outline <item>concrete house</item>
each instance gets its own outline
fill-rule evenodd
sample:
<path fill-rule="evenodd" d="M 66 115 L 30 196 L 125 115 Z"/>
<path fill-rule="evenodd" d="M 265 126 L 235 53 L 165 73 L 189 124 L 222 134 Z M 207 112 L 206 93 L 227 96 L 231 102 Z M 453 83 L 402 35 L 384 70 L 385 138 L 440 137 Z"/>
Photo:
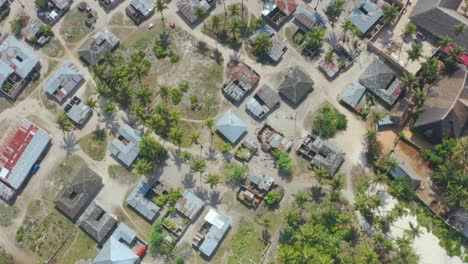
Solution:
<path fill-rule="evenodd" d="M 81 229 L 83 230 L 90 236 L 98 243 L 101 244 L 106 240 L 117 223 L 117 220 L 113 216 L 108 213 L 93 201 L 83 213 L 78 222 Z"/>
<path fill-rule="evenodd" d="M 246 104 L 246 109 L 254 116 L 259 119 L 263 119 L 267 115 L 280 105 L 280 98 L 276 92 L 272 88 L 265 83 L 261 88 L 258 89 L 255 95 L 251 98 L 249 100 Z"/>
<path fill-rule="evenodd" d="M 348 17 L 348 18 L 357 29 L 364 35 L 368 34 L 378 23 L 383 17 L 383 12 L 380 7 L 376 4 L 368 0 L 363 1 L 359 7 L 353 10 Z"/>
<path fill-rule="evenodd" d="M 226 97 L 235 103 L 240 103 L 247 94 L 254 90 L 258 83 L 260 79 L 260 75 L 254 70 L 249 66 L 241 62 L 237 62 L 231 61 L 227 66 L 227 80 L 221 89 Z"/>
<path fill-rule="evenodd" d="M 92 110 L 89 106 L 85 104 L 86 103 L 77 97 L 75 95 L 70 101 L 64 108 L 64 110 L 67 114 L 67 115 L 76 125 L 81 126 L 85 124 L 88 121 L 92 114 Z"/>
<path fill-rule="evenodd" d="M 131 0 L 129 5 L 125 10 L 126 14 L 137 24 L 139 24 L 150 17 L 154 12 L 155 6 L 153 1 L 151 0 Z"/>
<path fill-rule="evenodd" d="M 241 119 L 231 110 L 229 110 L 220 118 L 216 124 L 216 130 L 225 138 L 230 142 L 234 144 L 247 132 L 247 124 Z"/>
<path fill-rule="evenodd" d="M 157 206 L 149 196 L 153 192 L 150 185 L 146 182 L 140 181 L 127 198 L 127 205 L 133 209 L 142 216 L 148 221 L 152 223 L 156 218 L 161 209 Z"/>
<path fill-rule="evenodd" d="M 59 69 L 54 72 L 43 85 L 43 89 L 46 93 L 54 98 L 61 103 L 65 100 L 65 98 L 82 85 L 84 81 L 84 74 L 74 63 L 70 61 L 66 61 Z"/>
<path fill-rule="evenodd" d="M 295 106 L 299 105 L 307 96 L 311 92 L 313 91 L 313 87 L 314 83 L 311 78 L 298 67 L 293 67 L 288 69 L 284 76 L 284 78 L 278 90 L 280 95 L 284 98 L 291 104 Z"/>
<path fill-rule="evenodd" d="M 108 52 L 112 51 L 114 49 L 119 45 L 120 39 L 116 36 L 109 29 L 105 28 L 101 31 L 97 32 L 80 47 L 78 51 L 79 56 L 87 63 L 90 65 L 95 65 L 101 60 L 103 55 Z"/>
<path fill-rule="evenodd" d="M 223 239 L 231 227 L 232 221 L 230 217 L 223 215 L 219 213 L 214 209 L 210 209 L 208 213 L 204 219 L 204 223 L 192 240 L 192 245 L 197 248 L 203 255 L 207 257 L 211 257 L 220 245 Z"/>
<path fill-rule="evenodd" d="M 345 154 L 337 149 L 333 144 L 326 140 L 318 136 L 310 135 L 304 139 L 302 144 L 298 147 L 297 152 L 298 154 L 311 163 L 312 166 L 317 167 L 324 167 L 327 172 L 331 175 L 335 174 L 343 163 L 344 161 Z"/>
<path fill-rule="evenodd" d="M 141 135 L 139 131 L 135 130 L 126 124 L 119 132 L 119 135 L 113 140 L 109 146 L 109 150 L 112 155 L 118 160 L 126 166 L 130 167 L 137 157 L 140 151 L 139 144 L 141 140 Z"/>

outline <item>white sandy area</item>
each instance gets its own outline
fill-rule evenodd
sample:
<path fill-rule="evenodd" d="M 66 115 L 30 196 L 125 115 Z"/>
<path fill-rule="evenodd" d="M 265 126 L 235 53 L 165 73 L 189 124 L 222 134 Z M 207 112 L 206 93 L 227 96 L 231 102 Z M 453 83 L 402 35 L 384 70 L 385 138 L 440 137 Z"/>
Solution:
<path fill-rule="evenodd" d="M 425 227 L 421 227 L 422 234 L 414 239 L 412 246 L 416 254 L 419 254 L 421 264 L 461 264 L 464 262 L 458 256 L 451 257 L 447 255 L 446 250 L 439 245 L 439 239 L 429 231 L 428 233 Z M 393 237 L 398 237 L 403 236 L 405 230 L 409 229 L 409 225 L 410 221 L 415 227 L 418 224 L 415 216 L 409 214 L 396 220 L 390 228 L 390 232 Z M 383 205 L 380 209 L 381 212 L 387 212 L 393 209 L 393 207 L 399 202 L 385 191 L 386 187 L 380 185 L 377 190 L 380 190 L 379 195 L 384 201 Z M 369 192 L 376 194 L 376 189 L 374 189 Z"/>

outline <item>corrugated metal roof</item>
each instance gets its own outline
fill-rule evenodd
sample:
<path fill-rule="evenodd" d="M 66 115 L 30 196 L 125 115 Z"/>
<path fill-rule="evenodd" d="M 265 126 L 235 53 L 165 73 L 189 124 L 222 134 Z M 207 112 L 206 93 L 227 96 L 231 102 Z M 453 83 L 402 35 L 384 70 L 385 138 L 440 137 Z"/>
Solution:
<path fill-rule="evenodd" d="M 421 180 L 421 178 L 415 171 L 405 164 L 405 162 L 400 159 L 393 151 L 390 156 L 392 158 L 396 160 L 398 164 L 398 166 L 390 172 L 390 173 L 394 179 L 395 178 L 404 177 L 410 181 L 414 189 L 417 189 L 420 184 Z"/>
<path fill-rule="evenodd" d="M 155 6 L 152 0 L 132 0 L 130 4 L 144 16 L 147 16 L 154 10 Z"/>
<path fill-rule="evenodd" d="M 207 12 L 210 8 L 210 6 L 207 1 L 203 0 L 178 0 L 176 4 L 176 6 L 178 10 L 190 23 L 194 23 L 196 22 L 198 18 L 196 17 L 195 12 L 196 7 L 201 7 L 205 9 Z"/>
<path fill-rule="evenodd" d="M 216 129 L 227 139 L 232 143 L 235 143 L 247 130 L 247 124 L 242 120 L 231 110 L 229 110 L 222 116 L 216 124 Z"/>
<path fill-rule="evenodd" d="M 114 35 L 112 31 L 105 27 L 102 31 L 98 31 L 79 48 L 78 53 L 85 61 L 91 65 L 97 64 L 100 60 L 101 56 L 115 48 L 119 44 L 120 40 L 116 35 Z"/>
<path fill-rule="evenodd" d="M 185 190 L 182 196 L 179 200 L 175 206 L 175 207 L 179 212 L 192 220 L 194 220 L 197 216 L 200 210 L 205 206 L 205 202 L 203 201 L 194 194 L 191 192 L 187 190 Z"/>
<path fill-rule="evenodd" d="M 76 88 L 81 84 L 84 79 L 84 74 L 74 63 L 70 61 L 66 61 L 43 85 L 43 89 L 49 94 L 55 97 L 60 101 L 62 101 L 68 95 Z"/>
<path fill-rule="evenodd" d="M 344 91 L 340 97 L 340 100 L 344 103 L 348 105 L 352 108 L 354 109 L 359 103 L 364 95 L 366 90 L 366 87 L 365 87 L 358 82 L 358 81 L 355 80 L 347 86 Z"/>
<path fill-rule="evenodd" d="M 150 190 L 151 186 L 145 182 L 141 181 L 133 190 L 128 197 L 127 200 L 128 205 L 130 206 L 147 219 L 151 222 L 153 222 L 156 216 L 160 209 L 154 202 L 150 200 L 145 197 Z"/>
<path fill-rule="evenodd" d="M 358 28 L 361 33 L 365 34 L 383 17 L 383 13 L 381 9 L 377 5 L 369 1 L 365 1 L 361 3 L 360 7 L 353 10 L 348 17 L 348 18 L 353 24 L 356 28 Z"/>
<path fill-rule="evenodd" d="M 103 246 L 101 250 L 94 260 L 94 264 L 111 264 L 115 263 L 122 264 L 133 264 L 138 262 L 139 258 L 126 244 L 131 245 L 133 241 L 136 237 L 136 232 L 131 229 L 126 225 L 124 223 L 120 223 L 118 227 L 107 241 Z"/>
<path fill-rule="evenodd" d="M 224 215 L 219 214 L 216 210 L 211 208 L 204 220 L 212 225 L 205 236 L 204 240 L 200 246 L 199 249 L 204 255 L 210 257 L 218 246 L 222 239 L 229 229 L 232 222 L 231 218 Z"/>
<path fill-rule="evenodd" d="M 123 163 L 129 167 L 137 157 L 140 151 L 139 144 L 141 140 L 141 136 L 139 132 L 127 125 L 125 125 L 119 132 L 119 136 L 113 140 L 109 146 L 109 150 L 111 153 L 113 155 Z M 120 136 L 122 140 L 119 139 Z"/>
<path fill-rule="evenodd" d="M 76 123 L 81 125 L 91 114 L 92 113 L 92 109 L 82 101 L 81 101 L 77 104 L 71 104 L 72 107 L 68 110 L 67 115 L 70 119 Z"/>
<path fill-rule="evenodd" d="M 4 63 L 0 63 L 0 87 L 12 72 L 14 72 L 20 77 L 24 79 L 28 76 L 39 63 L 38 59 L 34 52 L 25 46 L 14 37 L 9 35 L 0 45 L 0 60 Z"/>
<path fill-rule="evenodd" d="M 296 11 L 294 14 L 295 20 L 304 26 L 306 29 L 311 30 L 315 28 L 315 27 L 319 27 L 321 28 L 326 26 L 327 20 L 319 13 L 313 10 L 313 8 L 307 5 L 301 5 Z"/>

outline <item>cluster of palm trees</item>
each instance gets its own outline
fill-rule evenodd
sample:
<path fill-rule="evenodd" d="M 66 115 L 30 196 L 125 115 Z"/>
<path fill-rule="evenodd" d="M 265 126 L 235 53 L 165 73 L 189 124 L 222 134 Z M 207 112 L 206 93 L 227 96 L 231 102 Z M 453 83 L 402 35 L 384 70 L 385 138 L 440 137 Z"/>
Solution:
<path fill-rule="evenodd" d="M 232 4 L 228 6 L 223 18 L 218 15 L 212 15 L 208 26 L 203 29 L 203 31 L 213 33 L 216 39 L 224 43 L 228 42 L 232 42 L 232 44 L 238 43 L 240 37 L 242 32 L 247 28 L 247 24 L 243 17 L 243 11 L 239 4 Z"/>

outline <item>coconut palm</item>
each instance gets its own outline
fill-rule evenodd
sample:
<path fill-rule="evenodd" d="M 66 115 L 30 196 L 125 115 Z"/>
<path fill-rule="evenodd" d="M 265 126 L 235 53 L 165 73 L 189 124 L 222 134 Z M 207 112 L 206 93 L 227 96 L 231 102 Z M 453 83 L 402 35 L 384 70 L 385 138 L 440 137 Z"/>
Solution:
<path fill-rule="evenodd" d="M 137 98 L 141 105 L 146 107 L 149 103 L 151 100 L 152 95 L 153 97 L 153 92 L 147 87 L 140 87 L 134 94 L 135 98 Z"/>
<path fill-rule="evenodd" d="M 171 128 L 168 136 L 170 140 L 178 146 L 180 147 L 182 143 L 185 132 L 182 128 L 178 127 L 173 127 L 175 128 Z"/>
<path fill-rule="evenodd" d="M 387 112 L 385 111 L 372 110 L 369 115 L 369 119 L 373 127 L 377 125 L 387 114 Z"/>
<path fill-rule="evenodd" d="M 220 182 L 221 184 L 221 179 L 219 175 L 215 174 L 208 174 L 205 178 L 204 184 L 209 184 L 211 189 L 212 189 L 218 185 Z"/>
<path fill-rule="evenodd" d="M 324 57 L 325 62 L 329 64 L 332 64 L 334 60 L 334 55 L 333 51 L 330 51 L 326 53 Z"/>
<path fill-rule="evenodd" d="M 230 13 L 230 15 L 234 17 L 239 15 L 240 11 L 240 9 L 239 5 L 236 4 L 232 4 L 228 6 L 228 9 Z"/>
<path fill-rule="evenodd" d="M 145 159 L 141 159 L 140 157 L 132 166 L 134 170 L 135 169 L 139 175 L 145 175 L 149 173 L 153 168 L 153 164 L 149 161 Z"/>
<path fill-rule="evenodd" d="M 370 142 L 374 141 L 377 137 L 377 133 L 378 133 L 377 129 L 373 128 L 372 128 L 368 130 L 366 130 L 365 137 L 369 142 Z"/>
<path fill-rule="evenodd" d="M 412 38 L 416 33 L 417 32 L 417 28 L 415 24 L 411 22 L 409 22 L 409 23 L 405 25 L 402 35 L 404 36 L 402 37 L 408 37 Z"/>
<path fill-rule="evenodd" d="M 412 222 L 409 222 L 409 229 L 407 230 L 405 230 L 405 234 L 411 239 L 413 240 L 417 237 L 418 237 L 422 234 L 422 230 L 421 230 L 419 225 L 414 226 Z"/>
<path fill-rule="evenodd" d="M 165 29 L 165 21 L 163 11 L 169 8 L 165 0 L 156 0 L 155 7 L 156 10 L 161 14 L 161 18 L 163 25 L 163 32 Z"/>
<path fill-rule="evenodd" d="M 317 166 L 319 167 L 314 167 L 314 171 L 315 173 L 319 183 L 321 184 L 329 175 L 328 171 L 322 166 Z"/>
<path fill-rule="evenodd" d="M 216 35 L 217 37 L 219 32 L 220 27 L 221 19 L 219 15 L 213 15 L 211 19 L 211 27 L 213 31 Z"/>
<path fill-rule="evenodd" d="M 301 191 L 293 195 L 295 204 L 300 208 L 303 209 L 308 200 L 308 196 L 307 195 L 304 191 Z"/>
<path fill-rule="evenodd" d="M 208 128 L 208 129 L 210 133 L 210 147 L 212 143 L 213 133 L 213 128 L 215 125 L 214 120 L 210 117 L 208 117 L 208 118 L 204 120 L 203 125 Z"/>
<path fill-rule="evenodd" d="M 243 25 L 243 22 L 239 19 L 233 19 L 229 22 L 228 27 L 228 28 L 231 33 L 232 37 L 234 41 L 237 40 L 237 37 L 240 32 Z"/>
<path fill-rule="evenodd" d="M 191 144 L 199 144 L 200 134 L 200 132 L 198 131 L 192 131 L 189 136 L 189 137 Z"/>
<path fill-rule="evenodd" d="M 420 88 L 416 88 L 415 91 L 416 91 L 415 96 L 416 103 L 418 107 L 422 107 L 424 103 L 425 98 L 427 94 L 427 93 L 424 89 Z"/>
<path fill-rule="evenodd" d="M 408 56 L 408 61 L 415 61 L 419 60 L 419 59 L 422 55 L 422 44 L 414 43 L 411 44 L 411 49 L 407 50 L 406 52 Z"/>
<path fill-rule="evenodd" d="M 63 133 L 68 132 L 72 129 L 73 125 L 66 112 L 60 112 L 56 117 L 55 121 L 58 127 Z"/>
<path fill-rule="evenodd" d="M 162 85 L 159 85 L 159 91 L 158 93 L 160 97 L 164 102 L 167 105 L 168 100 L 170 92 L 170 87 L 164 84 L 160 84 Z"/>
<path fill-rule="evenodd" d="M 325 34 L 325 30 L 321 28 L 315 28 L 307 33 L 304 40 L 304 45 L 305 49 L 314 50 L 318 49 L 319 48 L 323 45 L 323 42 Z"/>
<path fill-rule="evenodd" d="M 299 258 L 299 254 L 292 246 L 288 245 L 282 245 L 278 250 L 277 259 L 280 263 L 289 264 L 297 263 L 297 262 Z"/>
<path fill-rule="evenodd" d="M 108 99 L 112 97 L 113 93 L 111 89 L 105 84 L 98 84 L 96 88 L 96 92 L 98 93 L 99 97 L 106 99 Z"/>
<path fill-rule="evenodd" d="M 433 57 L 427 57 L 425 62 L 422 63 L 421 71 L 421 75 L 424 79 L 425 82 L 430 82 L 434 81 L 438 74 L 439 68 L 438 62 L 437 58 Z"/>
<path fill-rule="evenodd" d="M 465 33 L 464 32 L 464 31 L 466 27 L 465 24 L 460 22 L 460 23 L 455 24 L 453 27 L 453 31 L 454 33 L 457 37 Z"/>
<path fill-rule="evenodd" d="M 102 109 L 103 113 L 107 116 L 109 117 L 114 115 L 116 114 L 118 110 L 116 104 L 112 102 L 107 102 L 103 105 Z"/>
<path fill-rule="evenodd" d="M 398 17 L 399 13 L 399 7 L 393 4 L 391 4 L 384 9 L 383 12 L 384 23 L 388 23 L 392 22 Z"/>
<path fill-rule="evenodd" d="M 446 47 L 450 46 L 448 45 L 454 41 L 448 36 L 443 36 L 445 37 L 441 37 L 437 42 L 437 43 L 440 47 L 441 48 L 448 48 Z"/>
<path fill-rule="evenodd" d="M 410 91 L 418 85 L 418 82 L 416 78 L 413 74 L 409 73 L 408 74 L 404 73 L 401 79 L 401 87 Z"/>
<path fill-rule="evenodd" d="M 353 27 L 354 27 L 352 23 L 349 19 L 345 19 L 341 24 L 341 27 L 343 31 L 343 41 L 347 41 L 346 36 L 348 31 L 352 31 Z"/>
<path fill-rule="evenodd" d="M 252 43 L 253 48 L 255 53 L 256 53 L 261 56 L 262 56 L 268 53 L 271 49 L 273 45 L 272 38 L 271 40 L 270 36 L 265 32 L 258 34 L 254 39 Z"/>
<path fill-rule="evenodd" d="M 457 64 L 459 58 L 465 51 L 463 47 L 456 45 L 454 45 L 453 49 L 450 50 L 450 55 L 445 58 L 445 62 L 449 64 L 449 66 L 453 66 Z"/>
<path fill-rule="evenodd" d="M 89 98 L 85 100 L 84 103 L 94 111 L 96 111 L 97 104 L 97 100 L 96 100 L 92 98 Z"/>
<path fill-rule="evenodd" d="M 192 158 L 190 162 L 191 169 L 195 172 L 199 172 L 200 173 L 200 177 L 201 179 L 201 175 L 206 171 L 207 166 L 205 160 L 196 158 Z"/>
<path fill-rule="evenodd" d="M 197 20 L 201 21 L 205 16 L 206 16 L 207 12 L 203 7 L 199 6 L 197 6 L 196 8 L 195 6 L 194 13 L 195 17 L 196 15 Z"/>

